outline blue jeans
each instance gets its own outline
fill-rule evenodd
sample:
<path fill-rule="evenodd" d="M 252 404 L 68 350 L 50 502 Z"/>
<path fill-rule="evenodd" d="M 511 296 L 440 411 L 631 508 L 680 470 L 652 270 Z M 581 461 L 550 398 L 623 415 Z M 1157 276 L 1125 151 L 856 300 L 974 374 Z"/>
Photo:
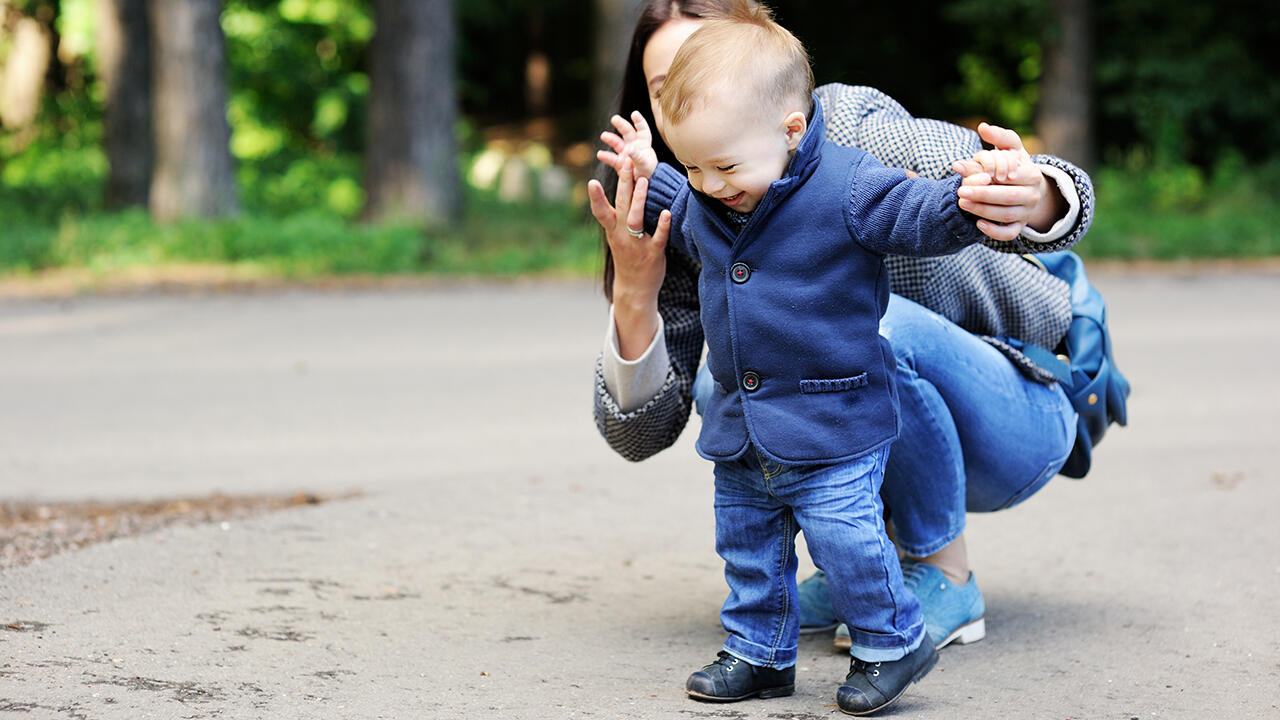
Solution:
<path fill-rule="evenodd" d="M 1064 393 L 1057 385 L 1046 386 L 1027 379 L 995 348 L 941 316 L 905 298 L 892 294 L 880 330 L 890 340 L 897 362 L 897 381 L 901 417 L 900 436 L 891 448 L 881 495 L 892 515 L 899 547 L 909 555 L 924 557 L 951 543 L 965 529 L 965 511 L 988 512 L 1011 507 L 1037 492 L 1060 470 L 1075 441 L 1076 415 Z M 711 378 L 704 366 L 694 382 L 695 405 L 700 411 L 702 395 L 710 390 Z"/>
<path fill-rule="evenodd" d="M 943 317 L 907 299 L 892 294 L 880 331 L 891 343 L 897 363 L 897 380 L 901 417 L 900 436 L 891 447 L 882 494 L 894 524 L 899 548 L 911 556 L 924 557 L 949 544 L 964 530 L 966 512 L 988 512 L 1008 508 L 1028 498 L 1054 477 L 1065 461 L 1075 441 L 1076 413 L 1059 385 L 1043 385 L 1028 379 L 997 349 Z"/>
<path fill-rule="evenodd" d="M 827 572 L 836 615 L 850 627 L 854 656 L 869 662 L 897 660 L 914 650 L 926 635 L 918 600 L 905 588 L 896 552 L 886 536 L 879 493 L 888 451 L 883 448 L 848 462 L 818 466 L 783 466 L 771 462 L 750 449 L 739 461 L 715 463 L 716 548 L 725 563 L 725 575 L 731 591 L 721 611 L 722 624 L 729 635 L 723 650 L 752 664 L 774 668 L 786 668 L 796 663 L 799 632 L 795 536 L 802 529 L 814 563 Z"/>

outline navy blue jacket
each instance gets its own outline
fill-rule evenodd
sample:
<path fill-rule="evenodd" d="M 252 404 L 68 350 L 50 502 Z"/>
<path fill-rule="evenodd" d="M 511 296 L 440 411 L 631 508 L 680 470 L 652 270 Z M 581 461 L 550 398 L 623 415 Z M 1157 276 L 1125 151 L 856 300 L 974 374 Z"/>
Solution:
<path fill-rule="evenodd" d="M 788 464 L 819 464 L 852 459 L 889 443 L 898 435 L 898 414 L 893 353 L 877 328 L 888 301 L 889 285 L 883 259 L 885 253 L 920 256 L 952 253 L 982 238 L 971 217 L 957 208 L 958 175 L 943 181 L 908 179 L 902 170 L 889 169 L 861 150 L 826 143 L 821 107 L 816 101 L 812 120 L 783 178 L 773 183 L 740 233 L 722 219 L 720 202 L 693 190 L 681 174 L 665 165 L 652 177 L 645 224 L 652 231 L 661 208 L 673 211 L 670 243 L 701 261 L 699 288 L 702 321 L 709 348 L 707 363 L 717 385 L 704 414 L 697 450 L 706 459 L 725 462 L 740 457 L 751 444 L 772 461 Z"/>

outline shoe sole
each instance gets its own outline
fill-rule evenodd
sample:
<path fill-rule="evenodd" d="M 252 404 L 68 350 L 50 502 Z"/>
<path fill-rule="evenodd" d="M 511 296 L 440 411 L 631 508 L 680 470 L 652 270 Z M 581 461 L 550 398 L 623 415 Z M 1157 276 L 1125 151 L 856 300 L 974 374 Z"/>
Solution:
<path fill-rule="evenodd" d="M 965 645 L 977 642 L 985 638 L 985 618 L 980 618 L 958 628 L 947 636 L 940 642 L 935 645 L 935 649 L 940 650 L 949 644 Z M 833 639 L 833 645 L 836 650 L 844 652 L 851 650 L 852 644 L 851 637 L 839 635 Z"/>
<path fill-rule="evenodd" d="M 794 694 L 796 686 L 792 685 L 763 689 L 735 697 L 722 697 L 706 695 L 687 690 L 687 695 L 693 699 L 704 702 L 717 702 L 721 703 L 734 702 L 757 697 L 761 699 L 789 696 Z"/>
<path fill-rule="evenodd" d="M 881 705 L 870 709 L 859 711 L 852 711 L 839 708 L 841 712 L 849 715 L 860 716 L 870 715 L 879 712 L 892 704 L 903 695 L 910 686 L 918 682 L 933 669 L 937 662 L 938 656 L 936 651 L 927 663 L 914 675 L 909 683 L 905 684 L 901 691 Z"/>
<path fill-rule="evenodd" d="M 841 635 L 836 635 L 833 640 L 833 646 L 837 651 L 848 652 L 852 647 L 852 643 L 851 636 Z"/>
<path fill-rule="evenodd" d="M 935 646 L 939 650 L 950 644 L 965 645 L 980 641 L 985 638 L 985 621 L 983 617 L 956 629 Z"/>

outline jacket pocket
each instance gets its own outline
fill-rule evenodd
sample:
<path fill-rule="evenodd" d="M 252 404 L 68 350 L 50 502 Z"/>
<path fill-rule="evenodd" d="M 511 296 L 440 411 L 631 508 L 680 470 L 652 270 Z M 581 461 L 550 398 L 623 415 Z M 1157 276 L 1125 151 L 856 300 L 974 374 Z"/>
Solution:
<path fill-rule="evenodd" d="M 868 383 L 867 373 L 862 373 L 853 377 L 834 379 L 801 379 L 800 384 L 800 392 L 805 393 L 823 393 L 842 392 L 858 388 L 866 387 Z"/>

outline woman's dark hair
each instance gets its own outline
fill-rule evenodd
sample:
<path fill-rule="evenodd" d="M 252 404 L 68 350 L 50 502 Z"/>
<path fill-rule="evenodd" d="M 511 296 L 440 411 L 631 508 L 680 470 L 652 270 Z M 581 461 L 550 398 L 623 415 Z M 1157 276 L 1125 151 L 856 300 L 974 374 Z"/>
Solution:
<path fill-rule="evenodd" d="M 622 79 L 617 114 L 629 119 L 631 111 L 639 110 L 653 131 L 653 146 L 659 161 L 675 165 L 676 159 L 658 132 L 650 104 L 649 93 L 643 66 L 643 54 L 650 39 L 667 21 L 679 17 L 698 19 L 713 15 L 726 15 L 732 8 L 735 0 L 647 0 L 643 6 L 633 33 Z M 614 275 L 613 257 L 602 232 L 604 247 L 604 262 L 603 283 L 605 296 L 611 300 Z M 597 178 L 604 187 L 606 195 L 612 202 L 616 192 L 617 174 L 610 168 L 602 164 L 597 170 Z"/>

